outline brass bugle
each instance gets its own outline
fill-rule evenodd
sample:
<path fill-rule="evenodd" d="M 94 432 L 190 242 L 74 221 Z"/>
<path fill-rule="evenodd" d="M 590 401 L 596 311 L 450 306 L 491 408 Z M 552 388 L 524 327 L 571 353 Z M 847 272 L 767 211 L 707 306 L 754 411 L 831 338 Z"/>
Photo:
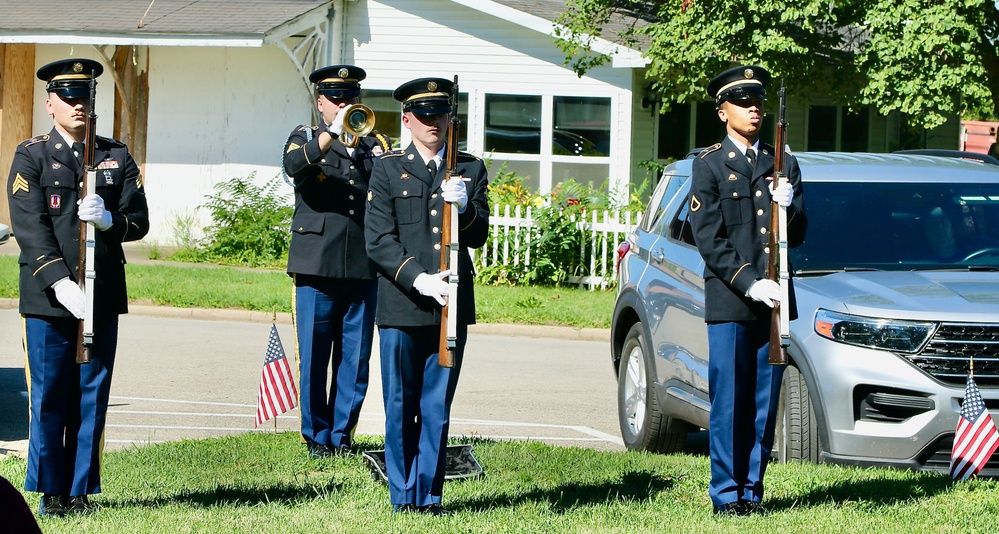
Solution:
<path fill-rule="evenodd" d="M 367 135 L 374 129 L 375 123 L 375 116 L 373 111 L 368 107 L 361 104 L 352 104 L 340 110 L 339 114 L 344 112 L 343 131 L 339 139 L 342 145 L 352 148 L 356 147 L 361 137 Z"/>

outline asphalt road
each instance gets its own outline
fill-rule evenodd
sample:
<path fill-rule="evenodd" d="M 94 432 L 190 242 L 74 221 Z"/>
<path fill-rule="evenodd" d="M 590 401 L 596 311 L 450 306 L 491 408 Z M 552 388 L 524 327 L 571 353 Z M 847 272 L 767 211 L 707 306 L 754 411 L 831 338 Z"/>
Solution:
<path fill-rule="evenodd" d="M 253 427 L 260 373 L 270 329 L 267 319 L 215 320 L 171 317 L 169 308 L 129 314 L 121 318 L 118 355 L 112 385 L 106 439 L 108 449 L 258 431 L 294 431 L 300 427 L 297 408 L 258 428 Z M 528 337 L 553 331 L 481 327 L 470 333 L 465 360 L 452 411 L 451 436 L 472 435 L 500 439 L 537 440 L 556 445 L 585 447 L 601 450 L 623 450 L 616 412 L 616 385 L 605 340 L 586 340 L 597 336 Z M 15 309 L 1 309 L 0 318 L 0 442 L 23 442 L 27 437 L 27 407 L 20 317 Z M 383 435 L 384 421 L 376 338 L 372 360 L 370 387 L 357 432 L 361 434 Z M 278 330 L 286 353 L 293 359 L 294 341 L 292 326 L 279 319 Z"/>

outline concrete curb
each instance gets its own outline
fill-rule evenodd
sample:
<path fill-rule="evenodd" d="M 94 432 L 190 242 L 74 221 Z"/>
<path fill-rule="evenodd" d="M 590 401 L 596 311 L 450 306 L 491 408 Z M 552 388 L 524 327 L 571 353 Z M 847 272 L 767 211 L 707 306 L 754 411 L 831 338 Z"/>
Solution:
<path fill-rule="evenodd" d="M 136 315 L 201 320 L 261 323 L 274 322 L 288 325 L 292 324 L 291 313 L 276 313 L 235 309 L 179 308 L 164 306 L 129 304 L 130 313 Z M 469 327 L 471 333 L 486 335 L 541 338 L 586 341 L 610 341 L 610 329 L 588 328 L 577 329 L 572 327 L 556 326 L 506 324 L 476 324 Z M 4 298 L 0 300 L 0 309 L 18 309 L 18 299 Z"/>

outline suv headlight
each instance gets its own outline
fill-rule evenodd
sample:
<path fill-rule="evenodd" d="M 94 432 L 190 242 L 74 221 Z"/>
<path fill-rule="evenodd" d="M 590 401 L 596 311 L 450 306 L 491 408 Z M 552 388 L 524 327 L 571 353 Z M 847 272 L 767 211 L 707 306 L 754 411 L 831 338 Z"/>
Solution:
<path fill-rule="evenodd" d="M 906 353 L 914 353 L 920 350 L 935 331 L 937 324 L 932 322 L 922 322 L 891 319 L 879 319 L 845 314 L 819 309 L 815 315 L 814 328 L 819 335 L 837 342 L 876 349 Z"/>

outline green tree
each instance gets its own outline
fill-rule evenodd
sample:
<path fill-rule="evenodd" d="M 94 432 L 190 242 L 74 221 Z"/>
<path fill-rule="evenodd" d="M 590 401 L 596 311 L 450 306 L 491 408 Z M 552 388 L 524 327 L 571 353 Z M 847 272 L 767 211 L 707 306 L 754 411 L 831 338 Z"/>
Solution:
<path fill-rule="evenodd" d="M 798 94 L 821 93 L 853 108 L 870 104 L 883 114 L 896 110 L 908 115 L 919 124 L 931 129 L 943 123 L 949 113 L 974 118 L 999 117 L 999 56 L 996 45 L 999 34 L 999 10 L 996 0 L 801 0 L 779 1 L 747 0 L 679 0 L 648 2 L 621 0 L 567 0 L 567 11 L 559 18 L 558 45 L 566 54 L 566 62 L 580 75 L 611 58 L 590 52 L 590 44 L 595 36 L 644 51 L 650 62 L 648 75 L 667 107 L 671 101 L 693 102 L 705 99 L 704 88 L 711 76 L 737 62 L 762 65 L 786 80 L 789 92 Z"/>

